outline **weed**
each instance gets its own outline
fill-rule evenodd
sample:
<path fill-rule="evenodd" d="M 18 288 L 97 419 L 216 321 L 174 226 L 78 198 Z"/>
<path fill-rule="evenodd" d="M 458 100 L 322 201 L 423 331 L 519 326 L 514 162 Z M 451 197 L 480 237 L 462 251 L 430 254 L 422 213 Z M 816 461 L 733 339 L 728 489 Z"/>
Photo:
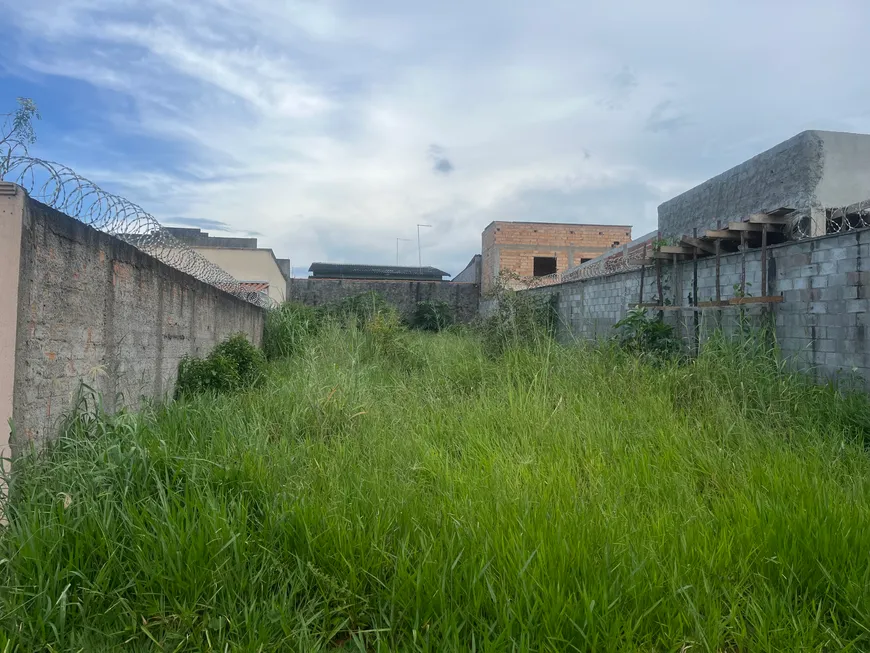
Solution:
<path fill-rule="evenodd" d="M 325 320 L 324 311 L 319 311 L 315 308 L 291 302 L 285 302 L 279 306 L 269 310 L 266 316 L 263 333 L 263 350 L 268 360 L 275 360 L 289 357 L 303 349 L 309 338 L 315 336 Z"/>
<path fill-rule="evenodd" d="M 637 308 L 628 311 L 625 317 L 613 326 L 617 333 L 615 337 L 618 344 L 633 353 L 650 356 L 657 358 L 666 358 L 674 355 L 680 351 L 680 342 L 671 326 L 667 324 L 659 317 L 650 316 L 646 308 Z"/>
<path fill-rule="evenodd" d="M 454 317 L 452 308 L 447 302 L 441 301 L 432 301 L 428 300 L 417 303 L 414 310 L 409 319 L 409 323 L 411 327 L 419 330 L 433 332 L 439 332 L 453 325 L 454 323 Z"/>
<path fill-rule="evenodd" d="M 326 321 L 287 358 L 270 363 L 257 392 L 201 395 L 119 419 L 105 415 L 95 397 L 78 402 L 83 412 L 50 448 L 17 457 L 0 545 L 0 645 L 10 651 L 441 651 L 777 651 L 870 650 L 870 562 L 870 460 L 865 449 L 870 413 L 868 396 L 814 384 L 789 372 L 765 342 L 712 339 L 696 359 L 655 363 L 616 347 L 562 347 L 538 321 L 531 338 L 507 339 L 500 356 L 490 356 L 485 334 L 407 332 L 383 314 L 362 328 Z M 508 310 L 514 330 L 523 307 Z"/>

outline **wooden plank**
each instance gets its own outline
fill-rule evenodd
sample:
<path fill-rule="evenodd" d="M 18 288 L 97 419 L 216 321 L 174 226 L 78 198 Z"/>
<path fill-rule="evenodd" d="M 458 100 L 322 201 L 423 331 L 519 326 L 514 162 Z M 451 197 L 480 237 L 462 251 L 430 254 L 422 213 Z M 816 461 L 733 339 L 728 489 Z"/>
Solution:
<path fill-rule="evenodd" d="M 691 236 L 685 236 L 680 240 L 687 247 L 692 247 L 710 254 L 715 254 L 715 247 L 712 242 Z"/>
<path fill-rule="evenodd" d="M 764 296 L 760 297 L 736 297 L 728 300 L 729 304 L 734 305 L 754 304 L 775 303 L 780 303 L 784 300 L 782 296 Z"/>
<path fill-rule="evenodd" d="M 645 304 L 642 306 L 636 306 L 642 308 L 654 308 L 658 311 L 665 311 L 686 310 L 690 310 L 694 307 L 673 306 L 667 305 L 649 304 Z"/>
<path fill-rule="evenodd" d="M 762 225 L 748 222 L 730 222 L 728 225 L 728 229 L 732 231 L 755 232 L 762 232 Z"/>
<path fill-rule="evenodd" d="M 779 217 L 788 215 L 795 212 L 797 209 L 786 207 L 781 207 L 770 211 L 766 211 L 765 214 L 772 217 Z"/>
<path fill-rule="evenodd" d="M 679 254 L 663 252 L 653 252 L 652 257 L 657 260 L 664 260 L 668 261 L 673 259 L 674 256 L 677 256 L 679 261 L 688 258 L 688 254 Z"/>
<path fill-rule="evenodd" d="M 765 224 L 762 234 L 761 257 L 761 291 L 765 296 L 768 292 L 767 273 L 767 255 L 768 225 Z"/>
<path fill-rule="evenodd" d="M 658 301 L 659 304 L 663 304 L 664 301 L 661 274 L 661 270 L 662 264 L 661 259 L 657 259 L 656 264 L 657 285 Z M 659 312 L 660 317 L 663 315 Z"/>
<path fill-rule="evenodd" d="M 715 270 L 716 298 L 718 303 L 721 298 L 721 284 L 720 279 L 721 265 L 720 267 L 721 259 L 721 239 L 715 239 L 715 255 L 716 259 Z"/>
<path fill-rule="evenodd" d="M 751 304 L 771 304 L 782 303 L 783 299 L 782 296 L 770 296 L 766 297 L 758 297 L 734 298 L 717 302 L 715 301 L 699 302 L 697 306 L 664 306 L 653 303 L 636 304 L 636 308 L 654 308 L 661 311 L 691 311 L 695 310 L 732 308 L 736 306 Z"/>
<path fill-rule="evenodd" d="M 784 225 L 789 224 L 790 220 L 787 216 L 773 216 L 766 214 L 751 214 L 749 217 L 749 222 L 753 224 Z"/>
<path fill-rule="evenodd" d="M 673 246 L 664 245 L 659 248 L 659 252 L 665 254 L 678 254 L 691 255 L 695 249 L 691 247 Z"/>
<path fill-rule="evenodd" d="M 643 301 L 645 276 L 646 265 L 642 263 L 641 268 L 640 282 L 639 289 L 639 296 L 638 300 L 642 305 Z M 646 260 L 647 243 L 645 242 L 643 246 L 642 260 Z"/>
<path fill-rule="evenodd" d="M 708 230 L 705 234 L 706 237 L 710 239 L 717 239 L 740 240 L 740 233 L 726 230 Z"/>

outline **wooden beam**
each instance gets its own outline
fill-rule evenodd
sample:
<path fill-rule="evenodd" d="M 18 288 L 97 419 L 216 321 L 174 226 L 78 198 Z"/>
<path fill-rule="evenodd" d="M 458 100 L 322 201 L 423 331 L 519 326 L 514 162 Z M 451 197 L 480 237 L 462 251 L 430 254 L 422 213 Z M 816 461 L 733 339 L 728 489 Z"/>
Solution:
<path fill-rule="evenodd" d="M 709 230 L 705 232 L 705 236 L 710 239 L 717 239 L 740 240 L 740 233 L 726 230 Z"/>
<path fill-rule="evenodd" d="M 680 241 L 686 245 L 684 246 L 692 247 L 711 254 L 715 254 L 715 247 L 713 243 L 703 239 L 690 236 L 684 236 Z"/>
<path fill-rule="evenodd" d="M 664 306 L 653 303 L 636 304 L 636 308 L 654 308 L 661 311 L 686 311 L 699 310 L 713 308 L 720 309 L 749 304 L 771 304 L 782 303 L 783 299 L 782 296 L 767 296 L 761 297 L 733 298 L 728 300 L 716 301 L 699 302 L 697 306 Z"/>
<path fill-rule="evenodd" d="M 788 215 L 795 212 L 797 210 L 793 208 L 781 207 L 770 211 L 766 211 L 764 214 L 773 217 L 780 217 Z"/>
<path fill-rule="evenodd" d="M 789 224 L 790 220 L 787 216 L 773 216 L 766 214 L 751 214 L 749 217 L 749 222 L 753 224 L 784 225 Z"/>
<path fill-rule="evenodd" d="M 757 232 L 761 232 L 763 227 L 761 224 L 757 224 L 749 222 L 730 222 L 728 225 L 728 229 L 732 231 Z"/>
<path fill-rule="evenodd" d="M 652 253 L 653 259 L 662 260 L 672 260 L 674 256 L 678 257 L 678 260 L 685 260 L 688 256 L 688 254 L 680 253 L 672 253 L 656 251 Z"/>
<path fill-rule="evenodd" d="M 664 245 L 659 248 L 659 252 L 666 254 L 676 254 L 691 255 L 694 250 L 692 247 L 672 246 Z"/>
<path fill-rule="evenodd" d="M 729 304 L 734 305 L 754 304 L 771 303 L 780 303 L 784 300 L 782 296 L 763 296 L 759 297 L 736 297 L 728 300 Z"/>

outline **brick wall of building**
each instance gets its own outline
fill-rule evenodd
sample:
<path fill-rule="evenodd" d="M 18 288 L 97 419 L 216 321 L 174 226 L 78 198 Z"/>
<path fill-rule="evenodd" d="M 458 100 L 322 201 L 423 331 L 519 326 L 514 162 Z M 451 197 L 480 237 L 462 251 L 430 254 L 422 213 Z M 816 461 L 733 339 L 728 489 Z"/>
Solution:
<path fill-rule="evenodd" d="M 561 273 L 587 259 L 595 258 L 616 244 L 622 244 L 631 240 L 631 227 L 626 226 L 515 222 L 493 222 L 482 233 L 482 290 L 485 294 L 491 289 L 500 272 L 507 270 L 524 277 L 534 276 L 534 257 L 556 257 L 557 272 Z"/>

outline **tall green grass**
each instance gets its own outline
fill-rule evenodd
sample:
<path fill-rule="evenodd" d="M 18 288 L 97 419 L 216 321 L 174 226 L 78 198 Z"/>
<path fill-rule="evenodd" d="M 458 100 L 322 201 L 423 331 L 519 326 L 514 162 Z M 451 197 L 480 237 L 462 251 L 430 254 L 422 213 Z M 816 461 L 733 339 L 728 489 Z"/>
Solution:
<path fill-rule="evenodd" d="M 183 401 L 135 415 L 79 414 L 49 452 L 17 461 L 7 526 L 0 536 L 0 650 L 259 651 L 870 651 L 870 461 L 864 447 L 870 422 L 867 398 L 813 385 L 785 373 L 772 355 L 748 349 L 712 345 L 693 363 L 648 365 L 617 350 L 559 346 L 547 339 L 487 356 L 482 339 L 472 335 L 409 333 L 378 321 L 368 327 L 321 325 L 314 336 L 300 338 L 294 356 L 271 363 L 267 381 L 248 393 Z"/>

